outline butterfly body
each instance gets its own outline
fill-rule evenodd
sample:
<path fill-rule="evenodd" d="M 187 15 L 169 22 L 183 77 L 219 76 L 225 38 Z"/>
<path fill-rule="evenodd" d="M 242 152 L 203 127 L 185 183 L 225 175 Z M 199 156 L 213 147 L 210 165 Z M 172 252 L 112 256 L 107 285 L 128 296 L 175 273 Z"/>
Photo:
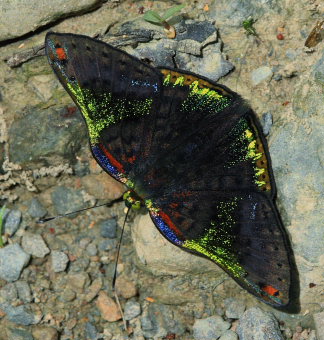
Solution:
<path fill-rule="evenodd" d="M 84 36 L 65 34 L 49 33 L 46 38 L 46 52 L 51 65 L 62 84 L 80 109 L 88 128 L 92 155 L 107 173 L 127 186 L 128 190 L 124 197 L 127 206 L 146 206 L 157 229 L 171 242 L 184 250 L 209 259 L 216 263 L 228 273 L 244 288 L 265 302 L 279 308 L 289 303 L 291 282 L 290 245 L 274 202 L 276 191 L 267 144 L 254 113 L 238 94 L 203 77 L 184 71 L 154 68 L 109 45 Z"/>

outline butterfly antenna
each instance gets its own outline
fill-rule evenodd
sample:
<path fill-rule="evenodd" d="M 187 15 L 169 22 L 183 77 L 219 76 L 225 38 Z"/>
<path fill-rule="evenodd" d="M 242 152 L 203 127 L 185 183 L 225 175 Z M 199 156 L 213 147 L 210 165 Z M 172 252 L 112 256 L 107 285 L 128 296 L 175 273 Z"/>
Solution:
<path fill-rule="evenodd" d="M 123 236 L 126 222 L 128 216 L 130 211 L 130 209 L 128 206 L 127 210 L 123 225 L 117 248 L 117 254 L 115 263 L 114 274 L 112 282 L 112 289 L 114 293 L 115 298 L 121 314 L 125 330 L 126 331 L 127 331 L 127 327 L 125 317 L 124 319 L 124 314 L 122 309 L 121 306 L 117 292 L 115 288 L 117 276 L 117 270 L 118 262 L 120 254 L 120 250 Z"/>
<path fill-rule="evenodd" d="M 111 202 L 107 203 L 106 203 L 85 208 L 71 212 L 64 214 L 58 215 L 51 217 L 40 219 L 35 222 L 38 223 L 43 223 L 56 219 L 68 216 L 72 214 L 73 214 L 84 211 L 95 208 L 103 206 L 107 206 L 111 205 L 114 201 Z"/>

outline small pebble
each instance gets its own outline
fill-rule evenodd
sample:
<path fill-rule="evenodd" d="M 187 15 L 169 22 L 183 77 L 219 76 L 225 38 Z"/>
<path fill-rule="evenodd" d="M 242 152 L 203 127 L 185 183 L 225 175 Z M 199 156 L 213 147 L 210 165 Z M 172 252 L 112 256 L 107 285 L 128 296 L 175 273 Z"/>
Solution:
<path fill-rule="evenodd" d="M 46 326 L 40 325 L 38 325 L 33 328 L 32 334 L 34 338 L 34 340 L 58 340 L 58 331 L 53 327 Z"/>
<path fill-rule="evenodd" d="M 75 300 L 76 296 L 76 295 L 75 291 L 69 288 L 65 288 L 63 292 L 60 296 L 60 300 L 64 302 L 70 302 L 74 300 Z"/>
<path fill-rule="evenodd" d="M 72 273 L 68 275 L 68 281 L 67 283 L 69 288 L 73 290 L 77 293 L 82 293 L 84 289 L 90 282 L 89 275 L 86 273 Z"/>
<path fill-rule="evenodd" d="M 14 283 L 8 283 L 0 289 L 0 296 L 6 301 L 11 302 L 15 301 L 18 297 L 18 294 L 17 289 Z"/>
<path fill-rule="evenodd" d="M 139 315 L 141 314 L 141 307 L 139 303 L 134 301 L 129 300 L 129 301 L 126 302 L 124 309 L 124 314 L 125 320 L 129 320 L 133 319 Z"/>
<path fill-rule="evenodd" d="M 9 236 L 13 236 L 16 232 L 18 229 L 21 222 L 21 217 L 22 215 L 20 211 L 18 210 L 6 210 L 4 217 L 4 225 L 3 232 L 9 235 Z"/>
<path fill-rule="evenodd" d="M 10 327 L 6 327 L 6 331 L 5 333 L 7 337 L 4 339 L 12 340 L 38 340 L 34 338 L 33 338 L 32 334 L 28 331 L 19 327 L 20 328 Z M 1 338 L 3 339 L 5 338 Z"/>
<path fill-rule="evenodd" d="M 41 235 L 37 234 L 27 233 L 25 233 L 22 239 L 22 246 L 25 251 L 29 254 L 36 257 L 43 258 L 47 255 L 50 251 L 43 239 Z"/>
<path fill-rule="evenodd" d="M 89 287 L 87 292 L 85 296 L 85 300 L 86 302 L 90 302 L 97 296 L 101 289 L 103 284 L 101 278 L 98 278 L 94 280 Z"/>
<path fill-rule="evenodd" d="M 121 319 L 121 315 L 119 309 L 117 305 L 113 299 L 109 297 L 105 291 L 100 291 L 98 298 L 96 302 L 98 308 L 100 312 L 103 319 L 110 322 L 114 322 Z"/>
<path fill-rule="evenodd" d="M 221 340 L 238 340 L 238 336 L 235 332 L 231 330 L 227 330 L 227 332 L 226 330 L 224 334 L 223 332 L 223 335 L 218 339 Z"/>
<path fill-rule="evenodd" d="M 116 289 L 119 295 L 120 294 L 123 298 L 128 299 L 129 299 L 137 295 L 137 289 L 134 282 L 128 280 L 123 277 L 125 276 L 118 276 L 116 280 Z"/>
<path fill-rule="evenodd" d="M 269 112 L 267 112 L 262 115 L 262 126 L 264 135 L 267 136 L 269 135 L 273 122 L 272 114 Z"/>
<path fill-rule="evenodd" d="M 89 256 L 93 256 L 97 255 L 98 251 L 96 245 L 93 243 L 91 243 L 87 246 L 86 251 L 89 255 Z"/>
<path fill-rule="evenodd" d="M 116 240 L 114 239 L 106 239 L 102 241 L 101 241 L 98 246 L 100 251 L 108 251 L 116 248 L 117 244 Z"/>
<path fill-rule="evenodd" d="M 53 251 L 51 252 L 52 270 L 56 273 L 65 271 L 66 268 L 68 263 L 69 263 L 69 258 L 64 252 L 58 251 Z"/>
<path fill-rule="evenodd" d="M 47 211 L 36 197 L 31 200 L 28 211 L 27 211 L 30 216 L 36 218 L 43 218 L 47 213 Z"/>
<path fill-rule="evenodd" d="M 0 278 L 5 280 L 11 282 L 18 280 L 23 269 L 29 261 L 30 255 L 25 252 L 20 246 L 19 244 L 15 243 L 0 249 Z"/>
<path fill-rule="evenodd" d="M 97 340 L 98 338 L 98 334 L 97 330 L 95 326 L 89 322 L 88 321 L 85 325 L 85 335 L 87 340 Z"/>
<path fill-rule="evenodd" d="M 101 221 L 100 224 L 100 232 L 102 237 L 107 238 L 116 238 L 117 232 L 117 223 L 115 219 L 106 219 L 108 220 Z"/>
<path fill-rule="evenodd" d="M 230 323 L 226 321 L 225 321 L 219 316 L 213 316 L 203 319 L 199 319 L 195 320 L 195 322 L 193 326 L 193 333 L 194 339 L 199 340 L 206 340 L 217 339 L 225 333 L 230 327 Z"/>
<path fill-rule="evenodd" d="M 29 285 L 26 281 L 20 280 L 18 281 L 15 282 L 16 289 L 17 287 L 18 295 L 19 299 L 25 303 L 29 303 L 32 301 L 32 297 L 31 290 Z"/>
<path fill-rule="evenodd" d="M 224 303 L 226 311 L 225 314 L 227 318 L 232 319 L 239 319 L 243 314 L 245 310 L 245 306 L 243 302 L 234 298 L 228 298 L 224 300 Z"/>
<path fill-rule="evenodd" d="M 262 66 L 252 71 L 251 76 L 252 84 L 255 86 L 266 80 L 271 78 L 273 74 L 273 73 L 270 67 L 266 66 Z"/>
<path fill-rule="evenodd" d="M 29 309 L 29 308 L 24 305 L 14 306 L 9 305 L 11 304 L 0 303 L 0 307 L 6 314 L 7 319 L 15 324 L 27 326 L 36 324 L 40 322 L 42 315 L 36 315 L 32 312 Z"/>

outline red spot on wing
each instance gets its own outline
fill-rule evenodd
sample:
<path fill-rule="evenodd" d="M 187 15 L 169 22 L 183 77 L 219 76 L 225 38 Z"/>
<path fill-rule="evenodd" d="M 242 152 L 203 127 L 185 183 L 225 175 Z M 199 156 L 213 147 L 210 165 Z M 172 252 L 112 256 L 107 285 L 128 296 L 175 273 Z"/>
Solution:
<path fill-rule="evenodd" d="M 63 48 L 59 47 L 61 48 L 56 48 L 56 53 L 59 60 L 66 60 L 67 58 L 67 56 L 65 52 L 64 48 Z"/>
<path fill-rule="evenodd" d="M 176 236 L 183 237 L 183 233 L 179 230 L 171 220 L 169 216 L 165 213 L 163 211 L 159 211 L 158 213 L 159 215 L 170 228 L 173 231 L 178 235 Z"/>
<path fill-rule="evenodd" d="M 120 172 L 124 173 L 126 171 L 123 169 L 123 165 L 115 159 L 101 143 L 100 142 L 99 147 L 103 152 L 105 155 L 109 160 L 112 165 L 117 168 Z"/>
<path fill-rule="evenodd" d="M 261 289 L 268 294 L 272 296 L 278 296 L 279 292 L 279 290 L 278 290 L 273 287 L 269 285 L 266 285 L 261 288 Z"/>
<path fill-rule="evenodd" d="M 127 161 L 132 164 L 135 162 L 136 158 L 136 156 L 131 156 L 133 157 L 129 157 L 128 156 Z"/>
<path fill-rule="evenodd" d="M 177 203 L 171 203 L 169 204 L 170 208 L 175 209 L 180 205 Z"/>

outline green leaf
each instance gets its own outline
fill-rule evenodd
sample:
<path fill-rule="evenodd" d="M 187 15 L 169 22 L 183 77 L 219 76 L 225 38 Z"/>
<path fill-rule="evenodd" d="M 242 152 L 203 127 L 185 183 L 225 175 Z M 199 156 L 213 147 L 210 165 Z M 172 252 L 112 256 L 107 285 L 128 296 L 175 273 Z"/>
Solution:
<path fill-rule="evenodd" d="M 148 10 L 150 11 L 145 12 L 144 16 L 144 20 L 155 23 L 162 23 L 164 21 L 162 17 L 159 14 L 152 10 Z"/>
<path fill-rule="evenodd" d="M 171 17 L 178 12 L 182 10 L 181 9 L 185 7 L 187 5 L 183 4 L 180 4 L 182 5 L 175 6 L 170 8 L 165 12 L 163 16 L 162 15 L 163 20 L 166 20 Z"/>
<path fill-rule="evenodd" d="M 3 206 L 0 211 L 0 247 L 3 247 L 2 233 L 3 231 L 2 232 L 3 224 L 3 218 L 5 211 L 6 207 L 4 206 Z"/>

